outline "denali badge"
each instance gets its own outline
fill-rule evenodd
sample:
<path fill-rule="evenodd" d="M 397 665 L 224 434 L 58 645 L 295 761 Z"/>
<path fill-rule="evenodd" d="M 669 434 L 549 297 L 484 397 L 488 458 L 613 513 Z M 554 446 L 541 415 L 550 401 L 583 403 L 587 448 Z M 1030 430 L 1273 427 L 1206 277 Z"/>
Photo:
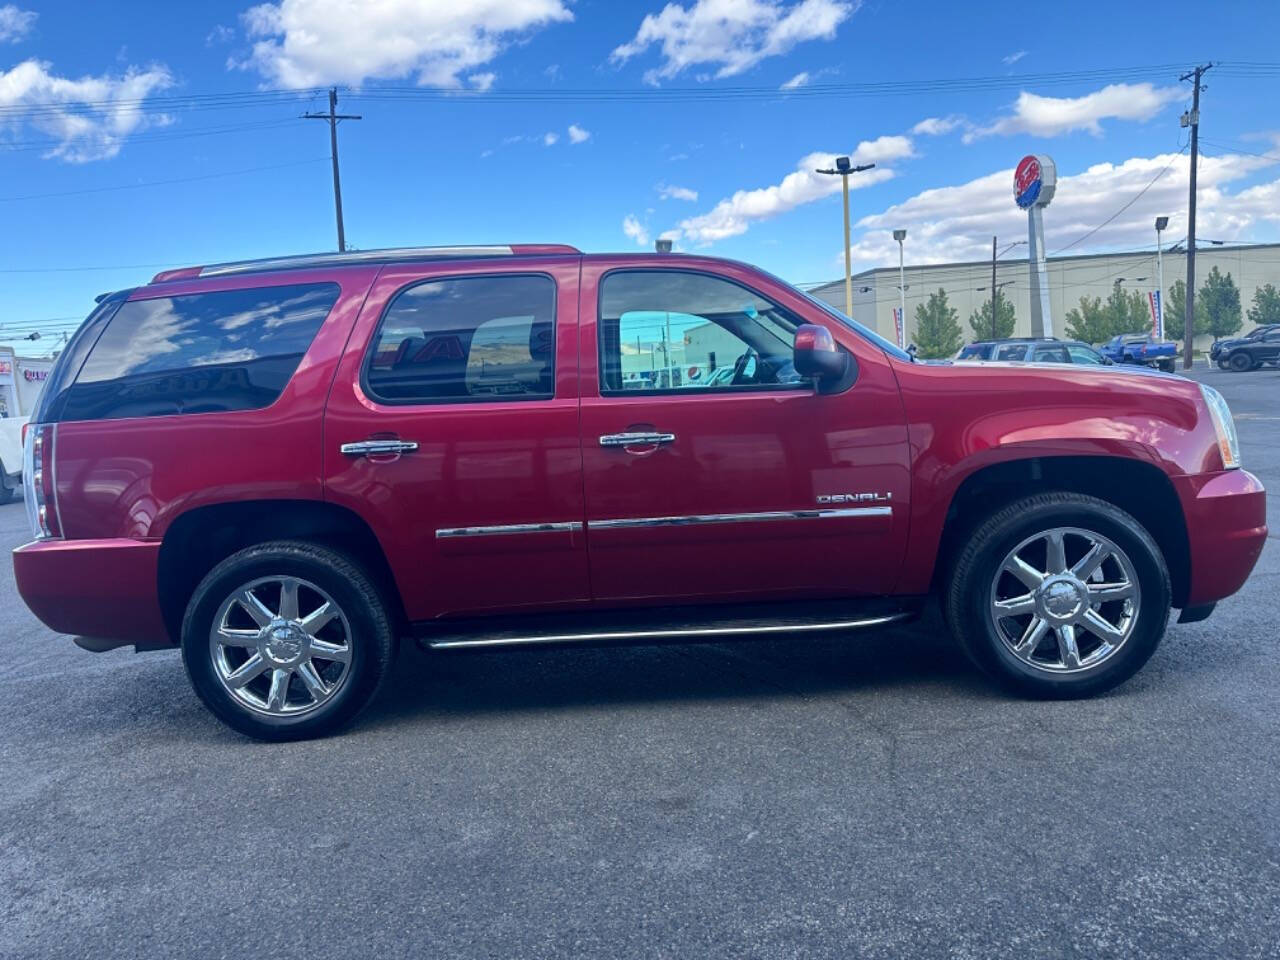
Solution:
<path fill-rule="evenodd" d="M 892 492 L 863 492 L 859 493 L 825 494 L 817 495 L 816 500 L 819 504 L 854 503 L 877 502 L 884 502 L 892 499 Z"/>

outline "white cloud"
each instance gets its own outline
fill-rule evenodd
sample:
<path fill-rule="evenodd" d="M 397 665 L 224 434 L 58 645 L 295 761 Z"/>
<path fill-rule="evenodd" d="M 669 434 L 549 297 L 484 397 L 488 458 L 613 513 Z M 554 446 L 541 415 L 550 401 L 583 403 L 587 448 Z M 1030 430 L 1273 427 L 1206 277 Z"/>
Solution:
<path fill-rule="evenodd" d="M 646 227 L 633 215 L 628 214 L 623 220 L 622 227 L 624 234 L 635 241 L 637 245 L 643 247 L 648 246 L 650 239 L 650 235 Z"/>
<path fill-rule="evenodd" d="M 543 145 L 550 147 L 557 143 L 559 139 L 559 135 L 554 132 L 548 132 L 543 135 L 542 139 Z"/>
<path fill-rule="evenodd" d="M 570 124 L 568 131 L 569 139 L 572 144 L 580 144 L 586 142 L 591 136 L 590 132 L 583 128 L 575 124 Z"/>
<path fill-rule="evenodd" d="M 662 199 L 674 199 L 692 202 L 696 202 L 698 198 L 698 193 L 694 190 L 688 188 L 672 185 L 661 185 L 659 188 L 659 194 Z"/>
<path fill-rule="evenodd" d="M 87 76 L 72 80 L 52 74 L 48 63 L 32 59 L 0 72 L 0 107 L 41 106 L 40 111 L 29 115 L 24 122 L 58 142 L 45 154 L 74 164 L 113 157 L 129 135 L 148 126 L 168 124 L 172 120 L 164 114 L 146 114 L 143 109 L 145 98 L 156 91 L 171 86 L 173 81 L 167 69 L 158 65 L 142 71 L 131 67 L 121 76 Z"/>
<path fill-rule="evenodd" d="M 862 0 L 802 0 L 788 5 L 778 0 L 695 0 L 688 8 L 672 1 L 658 13 L 646 15 L 633 39 L 612 51 L 611 60 L 621 64 L 659 45 L 663 60 L 660 66 L 646 72 L 644 79 L 651 83 L 671 78 L 694 66 L 716 67 L 715 77 L 722 78 L 742 73 L 768 57 L 785 54 L 800 43 L 817 39 L 833 39 L 840 24 L 854 13 Z"/>
<path fill-rule="evenodd" d="M 6 4 L 0 7 L 0 42 L 17 43 L 24 39 L 32 30 L 38 17 L 37 12 L 24 10 L 12 4 Z"/>
<path fill-rule="evenodd" d="M 1154 216 L 1170 215 L 1165 241 L 1171 243 L 1186 232 L 1185 206 L 1189 159 L 1185 154 L 1166 154 L 1094 165 L 1077 174 L 1059 176 L 1055 198 L 1044 214 L 1046 246 L 1050 255 L 1078 239 L 1108 219 L 1147 187 L 1146 192 L 1087 240 L 1069 247 L 1071 253 L 1152 246 Z M 908 228 L 907 255 L 911 263 L 937 263 L 989 259 L 991 235 L 1013 240 L 1026 238 L 1027 217 L 1013 202 L 1013 170 L 1008 168 L 958 185 L 927 190 L 856 223 L 863 233 L 851 247 L 853 259 L 866 267 L 897 263 L 897 244 L 891 237 L 894 228 Z M 1280 180 L 1229 193 L 1227 186 L 1276 163 L 1265 159 L 1236 154 L 1200 157 L 1197 233 L 1216 239 L 1236 239 L 1260 221 L 1280 224 Z M 832 262 L 843 262 L 843 253 Z"/>
<path fill-rule="evenodd" d="M 466 79 L 472 88 L 481 92 L 487 92 L 492 86 L 496 79 L 496 74 L 492 72 L 470 74 Z"/>
<path fill-rule="evenodd" d="M 259 70 L 269 84 L 295 88 L 340 83 L 359 84 L 369 79 L 414 76 L 420 84 L 443 87 L 459 86 L 459 77 L 495 59 L 506 46 L 534 30 L 574 18 L 563 0 L 468 0 L 462 3 L 423 2 L 414 0 L 281 0 L 252 6 L 241 16 L 248 34 L 254 41 L 250 57 L 238 66 Z"/>
<path fill-rule="evenodd" d="M 1027 54 L 1027 50 L 1019 50 L 1002 58 L 1002 62 L 1006 65 L 1011 66 L 1024 58 Z"/>
<path fill-rule="evenodd" d="M 235 37 L 235 31 L 231 28 L 220 24 L 214 26 L 206 37 L 205 44 L 208 47 L 230 43 Z"/>
<path fill-rule="evenodd" d="M 682 237 L 692 243 L 702 245 L 745 233 L 753 222 L 769 219 L 842 190 L 840 177 L 816 173 L 817 168 L 834 168 L 835 154 L 813 153 L 801 158 L 793 172 L 786 175 L 778 184 L 751 190 L 739 190 L 706 213 L 683 220 L 679 225 Z M 851 155 L 853 165 L 876 162 L 876 169 L 850 176 L 850 190 L 863 188 L 893 178 L 894 170 L 881 164 L 914 156 L 912 141 L 906 136 L 883 136 L 874 140 L 861 142 Z"/>
<path fill-rule="evenodd" d="M 1041 137 L 1052 137 L 1083 129 L 1097 136 L 1103 132 L 1099 121 L 1106 119 L 1146 121 L 1169 104 L 1185 97 L 1185 90 L 1178 87 L 1155 88 L 1151 83 L 1109 85 L 1086 95 L 1074 98 L 1056 98 L 1021 92 L 1010 114 L 1000 118 L 988 126 L 974 129 L 965 135 L 966 143 L 983 136 L 1023 134 Z"/>
<path fill-rule="evenodd" d="M 781 85 L 780 90 L 792 90 L 797 89 L 810 83 L 811 77 L 809 71 L 802 71 Z"/>
<path fill-rule="evenodd" d="M 911 133 L 917 135 L 937 136 L 949 133 L 965 124 L 964 118 L 953 115 L 941 118 L 937 117 L 929 117 L 919 122 L 912 128 Z"/>

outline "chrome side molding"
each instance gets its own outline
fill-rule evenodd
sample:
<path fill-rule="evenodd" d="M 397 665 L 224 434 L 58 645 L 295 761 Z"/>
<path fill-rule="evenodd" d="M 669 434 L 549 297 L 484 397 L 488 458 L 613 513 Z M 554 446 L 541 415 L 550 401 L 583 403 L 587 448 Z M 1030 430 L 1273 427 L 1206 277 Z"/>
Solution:
<path fill-rule="evenodd" d="M 425 641 L 431 649 L 455 649 L 520 646 L 567 643 L 604 643 L 608 642 L 675 639 L 709 639 L 764 635 L 791 632 L 803 633 L 863 628 L 885 625 L 908 619 L 913 615 L 905 611 L 880 616 L 813 622 L 762 624 L 736 626 L 731 625 L 683 628 L 619 630 L 599 632 L 532 634 L 523 636 L 471 637 Z"/>
<path fill-rule="evenodd" d="M 892 516 L 892 507 L 886 506 L 862 507 L 759 512 L 607 519 L 589 521 L 589 529 L 614 529 L 638 527 L 655 527 L 727 523 L 817 519 L 821 520 L 854 517 Z"/>
<path fill-rule="evenodd" d="M 533 523 L 447 528 L 436 529 L 436 539 L 445 539 L 484 536 L 555 532 L 580 532 L 584 525 L 580 522 L 550 522 L 548 523 Z"/>

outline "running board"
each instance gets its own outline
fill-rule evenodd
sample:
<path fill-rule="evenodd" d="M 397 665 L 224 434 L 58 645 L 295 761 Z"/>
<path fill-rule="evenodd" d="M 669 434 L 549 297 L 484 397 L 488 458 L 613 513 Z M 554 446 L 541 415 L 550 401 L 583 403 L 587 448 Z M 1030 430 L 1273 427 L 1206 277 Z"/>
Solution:
<path fill-rule="evenodd" d="M 636 610 L 484 621 L 448 622 L 421 625 L 417 631 L 419 643 L 433 650 L 475 649 L 559 645 L 594 645 L 644 643 L 711 642 L 725 640 L 764 638 L 772 635 L 822 633 L 884 626 L 914 618 L 918 611 L 898 605 L 893 609 L 861 610 L 842 603 L 843 610 L 830 609 L 808 617 L 779 607 L 765 613 L 759 607 L 736 616 L 726 610 L 682 609 L 655 612 Z"/>

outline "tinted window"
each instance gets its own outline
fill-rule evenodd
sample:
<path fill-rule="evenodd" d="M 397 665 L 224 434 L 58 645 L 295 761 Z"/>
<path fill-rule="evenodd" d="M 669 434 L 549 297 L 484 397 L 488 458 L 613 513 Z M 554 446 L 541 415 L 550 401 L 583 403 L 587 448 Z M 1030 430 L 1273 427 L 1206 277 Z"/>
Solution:
<path fill-rule="evenodd" d="M 337 284 L 312 284 L 254 288 L 133 301 L 122 304 L 92 349 L 67 396 L 61 419 L 83 420 L 245 410 L 270 406 L 287 384 L 339 294 Z"/>
<path fill-rule="evenodd" d="M 395 402 L 544 399 L 554 396 L 554 324 L 555 284 L 548 276 L 509 276 L 456 278 L 419 283 L 399 293 L 387 309 L 366 365 L 366 386 L 373 396 Z"/>
<path fill-rule="evenodd" d="M 1034 360 L 1040 362 L 1069 363 L 1070 361 L 1066 348 L 1059 345 L 1043 346 L 1036 348 Z"/>
<path fill-rule="evenodd" d="M 1103 357 L 1091 348 L 1080 344 L 1067 344 L 1066 349 L 1072 362 L 1079 364 L 1088 364 L 1099 365 L 1103 364 Z"/>
<path fill-rule="evenodd" d="M 758 294 L 736 284 L 707 275 L 673 271 L 633 271 L 608 274 L 601 289 L 599 342 L 602 393 L 677 391 L 695 393 L 741 389 L 807 387 L 811 384 L 797 375 L 793 363 L 794 331 L 801 321 Z"/>
<path fill-rule="evenodd" d="M 957 360 L 968 360 L 973 359 L 984 360 L 988 358 L 993 346 L 987 344 L 971 344 L 962 347 L 956 357 Z"/>
<path fill-rule="evenodd" d="M 996 359 L 1003 361 L 1022 361 L 1026 359 L 1028 348 L 1027 344 L 1012 344 L 1000 346 L 997 353 Z"/>

